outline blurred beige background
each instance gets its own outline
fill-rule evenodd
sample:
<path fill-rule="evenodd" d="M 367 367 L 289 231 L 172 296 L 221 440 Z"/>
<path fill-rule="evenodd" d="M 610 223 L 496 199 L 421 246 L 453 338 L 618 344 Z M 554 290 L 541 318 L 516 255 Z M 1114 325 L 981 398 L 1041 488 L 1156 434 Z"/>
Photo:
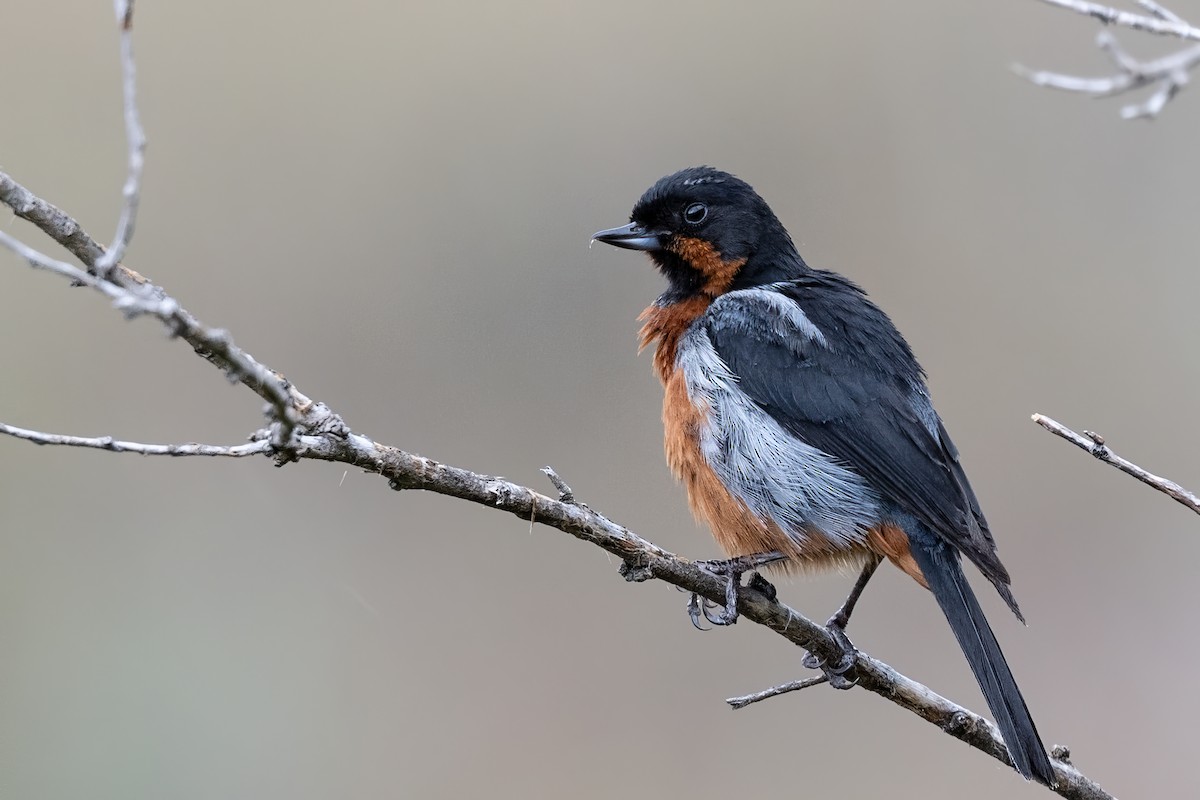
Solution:
<path fill-rule="evenodd" d="M 1093 46 L 1096 24 L 1031 2 L 657 4 L 290 2 L 140 3 L 137 24 L 141 102 L 150 142 L 141 220 L 127 261 L 373 438 L 551 491 L 537 468 L 552 463 L 588 503 L 664 546 L 697 558 L 717 555 L 662 464 L 658 388 L 646 357 L 635 357 L 636 316 L 662 286 L 640 256 L 587 244 L 592 231 L 624 222 L 636 197 L 661 174 L 702 162 L 748 178 L 772 204 L 811 263 L 851 274 L 891 314 L 916 348 L 998 537 L 1031 627 L 1022 629 L 977 581 L 1046 742 L 1070 744 L 1077 764 L 1120 797 L 1196 797 L 1196 682 L 1178 678 L 1196 662 L 1200 519 L 1032 425 L 1034 410 L 1105 433 L 1120 453 L 1197 488 L 1194 423 L 1200 392 L 1195 225 L 1200 96 L 1185 91 L 1155 124 L 1121 122 L 1119 105 L 1037 90 L 1009 72 L 1011 62 L 1092 73 L 1109 67 Z M 381 480 L 332 465 L 143 458 L 0 442 L 0 793 L 11 798 L 907 797 L 1029 798 L 1047 794 L 876 696 L 816 689 L 732 714 L 722 699 L 799 676 L 799 652 L 753 625 L 699 635 L 685 619 L 682 596 L 665 585 L 626 585 L 602 551 L 507 516 L 433 495 L 391 493 Z M 0 254 L 1 420 L 51 431 L 155 441 L 237 442 L 260 424 L 260 403 L 145 320 L 127 324 L 98 297 Z M 116 219 L 124 156 L 111 4 L 73 0 L 7 6 L 0 166 L 107 240 Z M 931 599 L 892 569 L 871 587 L 850 631 L 858 645 L 944 694 L 983 711 L 972 677 Z M 784 599 L 821 620 L 841 601 L 849 576 L 781 584 Z M 1130 50 L 1148 56 L 1171 44 L 1120 32 Z M 6 216 L 5 230 L 47 247 L 34 229 Z"/>

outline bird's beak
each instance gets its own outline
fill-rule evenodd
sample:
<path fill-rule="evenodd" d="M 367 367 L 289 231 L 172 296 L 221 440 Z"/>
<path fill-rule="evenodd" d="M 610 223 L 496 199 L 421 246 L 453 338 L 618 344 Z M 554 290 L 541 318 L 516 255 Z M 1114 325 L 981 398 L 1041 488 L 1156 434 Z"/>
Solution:
<path fill-rule="evenodd" d="M 624 226 L 600 231 L 592 235 L 593 240 L 603 242 L 620 248 L 644 251 L 651 251 L 663 249 L 663 232 L 651 231 L 635 223 L 630 223 Z"/>

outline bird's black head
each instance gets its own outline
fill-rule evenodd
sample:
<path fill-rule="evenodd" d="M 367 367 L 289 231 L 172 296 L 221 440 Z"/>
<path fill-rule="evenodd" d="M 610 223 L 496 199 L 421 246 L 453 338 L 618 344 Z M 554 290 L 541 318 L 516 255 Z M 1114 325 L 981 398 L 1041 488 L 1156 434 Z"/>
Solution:
<path fill-rule="evenodd" d="M 596 233 L 593 238 L 618 247 L 646 251 L 670 282 L 672 296 L 683 297 L 702 294 L 714 297 L 727 291 L 796 277 L 806 267 L 796 252 L 789 235 L 764 200 L 748 184 L 733 175 L 708 167 L 692 167 L 662 178 L 646 191 L 633 209 L 629 225 Z"/>

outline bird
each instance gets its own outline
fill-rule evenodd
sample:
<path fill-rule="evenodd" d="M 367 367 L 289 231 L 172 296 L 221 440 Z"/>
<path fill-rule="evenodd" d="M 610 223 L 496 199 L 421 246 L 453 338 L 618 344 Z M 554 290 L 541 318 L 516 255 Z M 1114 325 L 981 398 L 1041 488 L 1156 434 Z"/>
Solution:
<path fill-rule="evenodd" d="M 1053 786 L 1053 768 L 1024 699 L 961 565 L 964 556 L 987 578 L 1020 621 L 1024 621 L 994 539 L 953 444 L 932 403 L 922 367 L 889 317 L 848 277 L 807 265 L 777 215 L 749 184 L 727 172 L 700 165 L 658 179 L 636 202 L 627 225 L 596 232 L 592 240 L 645 253 L 666 279 L 668 288 L 639 317 L 641 349 L 654 345 L 653 367 L 664 388 L 663 417 L 667 462 L 685 486 L 693 514 L 708 525 L 729 561 L 707 563 L 727 580 L 726 609 L 710 615 L 708 601 L 688 604 L 693 621 L 699 626 L 699 609 L 714 625 L 736 622 L 737 590 L 745 570 L 765 564 L 788 573 L 861 565 L 862 571 L 848 598 L 826 625 L 847 653 L 848 664 L 822 665 L 836 687 L 853 685 L 837 677 L 853 663 L 854 648 L 844 633 L 851 611 L 875 569 L 885 558 L 932 593 L 964 654 L 997 724 L 1016 770 L 1026 779 Z"/>

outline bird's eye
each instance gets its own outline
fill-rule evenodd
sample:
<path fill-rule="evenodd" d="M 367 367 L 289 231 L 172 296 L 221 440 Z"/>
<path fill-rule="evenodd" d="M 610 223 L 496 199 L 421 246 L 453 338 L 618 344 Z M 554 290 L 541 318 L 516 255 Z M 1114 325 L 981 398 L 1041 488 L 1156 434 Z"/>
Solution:
<path fill-rule="evenodd" d="M 708 214 L 708 209 L 706 205 L 702 203 L 693 203 L 686 208 L 683 215 L 684 221 L 692 225 L 697 225 L 703 222 L 706 218 Z"/>

